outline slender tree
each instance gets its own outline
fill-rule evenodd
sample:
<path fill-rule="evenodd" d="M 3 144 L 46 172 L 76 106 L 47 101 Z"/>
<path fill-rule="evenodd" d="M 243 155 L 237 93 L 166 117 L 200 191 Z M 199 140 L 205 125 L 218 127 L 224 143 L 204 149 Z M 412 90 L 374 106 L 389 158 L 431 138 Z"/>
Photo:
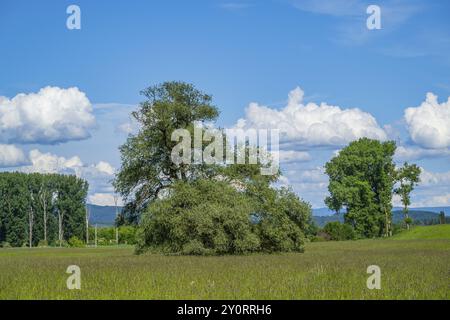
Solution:
<path fill-rule="evenodd" d="M 30 199 L 29 218 L 29 247 L 32 248 L 33 240 L 33 225 L 34 221 L 33 206 L 33 201 L 34 201 L 32 192 L 30 190 Z"/>
<path fill-rule="evenodd" d="M 43 178 L 41 186 L 39 192 L 39 199 L 42 206 L 43 212 L 43 224 L 44 240 L 46 244 L 48 240 L 47 237 L 47 209 L 48 203 L 47 205 L 49 189 L 45 184 L 45 182 L 46 178 Z"/>
<path fill-rule="evenodd" d="M 411 220 L 409 216 L 409 212 L 408 207 L 411 203 L 410 198 L 411 193 L 420 181 L 420 176 L 421 170 L 416 164 L 409 165 L 406 161 L 403 166 L 396 171 L 396 176 L 399 186 L 394 189 L 394 193 L 400 196 L 401 201 L 403 205 L 404 220 L 408 231 L 410 228 Z"/>
<path fill-rule="evenodd" d="M 95 226 L 95 241 L 94 244 L 95 242 L 95 247 L 97 247 L 97 223 Z"/>
<path fill-rule="evenodd" d="M 86 214 L 85 218 L 86 228 L 86 244 L 88 247 L 89 243 L 89 224 L 90 214 L 90 210 L 88 206 L 86 206 Z"/>
<path fill-rule="evenodd" d="M 114 194 L 115 212 L 115 221 L 119 220 L 118 219 L 119 212 L 118 211 L 118 195 L 116 194 Z M 115 230 L 116 240 L 116 244 L 119 245 L 119 237 L 118 230 L 118 226 L 117 224 Z"/>
<path fill-rule="evenodd" d="M 446 224 L 445 214 L 444 211 L 440 211 L 439 216 L 439 223 L 442 224 Z"/>

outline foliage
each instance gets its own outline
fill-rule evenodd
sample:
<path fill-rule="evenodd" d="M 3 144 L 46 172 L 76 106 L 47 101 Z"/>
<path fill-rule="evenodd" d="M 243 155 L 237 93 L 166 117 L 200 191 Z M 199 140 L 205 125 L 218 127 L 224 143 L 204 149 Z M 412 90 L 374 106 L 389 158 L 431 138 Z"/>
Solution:
<path fill-rule="evenodd" d="M 254 182 L 250 182 L 247 188 L 246 194 L 251 198 L 255 209 L 254 215 L 258 221 L 256 231 L 260 239 L 262 250 L 266 252 L 279 252 L 295 251 L 302 252 L 304 249 L 305 238 L 312 229 L 313 224 L 310 205 L 300 200 L 291 189 L 284 188 L 277 190 L 272 188 L 266 183 Z"/>
<path fill-rule="evenodd" d="M 49 246 L 48 241 L 42 240 L 39 241 L 37 246 L 40 247 L 47 247 Z"/>
<path fill-rule="evenodd" d="M 234 188 L 225 182 L 205 180 L 200 180 L 190 184 L 179 182 L 174 187 L 172 196 L 152 203 L 143 218 L 140 241 L 138 247 L 138 252 L 148 248 L 157 248 L 168 253 L 205 254 L 247 253 L 258 250 L 260 246 L 259 240 L 252 231 L 253 227 L 250 221 L 250 216 L 252 212 L 251 202 Z"/>
<path fill-rule="evenodd" d="M 440 215 L 435 212 L 413 209 L 409 211 L 409 215 L 413 220 L 413 225 L 432 225 L 441 223 Z M 338 215 L 334 215 L 326 216 L 313 216 L 314 221 L 318 227 L 323 227 L 329 222 L 338 221 L 344 224 L 344 219 L 342 214 Z M 400 223 L 401 225 L 405 226 L 404 221 L 404 215 L 402 210 L 393 210 L 392 213 L 392 218 L 393 226 Z M 450 217 L 444 217 L 444 222 L 446 221 L 450 221 Z M 392 229 L 393 233 L 395 233 L 393 227 Z"/>
<path fill-rule="evenodd" d="M 408 207 L 410 204 L 410 194 L 414 189 L 416 185 L 420 182 L 420 177 L 421 169 L 415 164 L 411 165 L 405 162 L 403 166 L 396 171 L 396 178 L 399 184 L 397 188 L 394 189 L 394 193 L 400 196 L 401 201 L 403 205 L 404 221 L 408 230 L 412 221 L 408 214 Z"/>
<path fill-rule="evenodd" d="M 286 251 L 302 251 L 305 237 L 303 230 L 307 228 L 311 220 L 311 210 L 308 204 L 302 202 L 289 190 L 277 190 L 267 187 L 258 190 L 247 188 L 246 192 L 238 191 L 235 187 L 224 181 L 198 180 L 190 183 L 182 182 L 175 184 L 170 196 L 153 202 L 149 207 L 144 216 L 140 231 L 137 252 L 148 250 L 160 250 L 166 253 L 207 255 L 216 254 L 240 254 L 261 251 L 267 252 Z M 257 197 L 263 197 L 265 201 L 257 201 Z"/>
<path fill-rule="evenodd" d="M 0 247 L 3 248 L 11 248 L 11 246 L 9 242 L 4 241 L 0 243 Z"/>
<path fill-rule="evenodd" d="M 355 239 L 356 236 L 354 231 L 352 227 L 348 224 L 342 224 L 339 222 L 328 222 L 323 229 L 323 233 L 324 232 L 329 235 L 331 240 L 341 241 L 344 240 L 351 240 Z"/>
<path fill-rule="evenodd" d="M 123 226 L 118 228 L 120 229 L 118 230 L 119 234 L 119 244 L 136 244 L 136 232 L 137 228 L 132 226 Z"/>
<path fill-rule="evenodd" d="M 77 237 L 76 236 L 72 236 L 68 241 L 68 243 L 69 247 L 80 248 L 85 246 L 84 242 Z"/>
<path fill-rule="evenodd" d="M 139 125 L 138 134 L 130 135 L 127 141 L 120 149 L 122 156 L 122 167 L 115 179 L 115 187 L 127 201 L 123 213 L 116 221 L 117 226 L 141 222 L 142 227 L 138 235 L 139 242 L 137 252 L 157 249 L 167 253 L 186 254 L 221 254 L 244 253 L 259 251 L 271 252 L 282 251 L 302 251 L 305 237 L 315 232 L 310 206 L 302 201 L 290 190 L 276 190 L 270 185 L 278 180 L 280 172 L 263 176 L 260 169 L 271 165 L 270 156 L 256 164 L 249 164 L 250 151 L 262 151 L 246 142 L 234 149 L 221 134 L 219 145 L 223 152 L 223 161 L 228 151 L 234 150 L 236 159 L 241 156 L 245 159 L 244 164 L 222 164 L 189 163 L 175 164 L 171 157 L 172 151 L 178 143 L 170 139 L 175 129 L 186 129 L 193 135 L 194 131 L 205 133 L 199 124 L 214 121 L 219 114 L 210 97 L 195 89 L 192 85 L 180 82 L 167 82 L 158 86 L 150 87 L 142 92 L 147 99 L 133 115 Z M 196 152 L 192 152 L 192 161 Z M 219 128 L 217 133 L 224 133 Z"/>
<path fill-rule="evenodd" d="M 439 214 L 439 223 L 442 224 L 446 224 L 446 219 L 445 214 L 442 210 Z"/>
<path fill-rule="evenodd" d="M 383 142 L 366 138 L 362 138 L 351 143 L 339 152 L 339 154 L 329 161 L 325 167 L 330 180 L 328 188 L 330 195 L 325 201 L 328 207 L 338 213 L 341 209 L 345 208 L 344 218 L 346 223 L 350 224 L 360 237 L 375 237 L 383 235 L 388 236 L 391 232 L 392 191 L 395 180 L 395 166 L 392 160 L 396 147 L 393 141 Z"/>
<path fill-rule="evenodd" d="M 28 174 L 15 172 L 13 173 L 0 173 L 0 241 L 7 241 L 13 246 L 21 246 L 29 241 L 29 233 L 30 217 L 32 217 L 32 243 L 34 247 L 42 240 L 49 242 L 55 242 L 58 238 L 58 214 L 62 219 L 62 237 L 66 240 L 73 236 L 78 236 L 81 240 L 84 236 L 85 222 L 85 203 L 88 187 L 87 182 L 74 176 L 51 174 Z"/>
<path fill-rule="evenodd" d="M 139 110 L 133 112 L 132 116 L 140 126 L 139 133 L 129 136 L 125 144 L 120 147 L 122 165 L 114 183 L 116 188 L 128 202 L 124 212 L 133 214 L 145 208 L 149 202 L 157 198 L 160 193 L 171 186 L 173 182 L 180 180 L 186 181 L 202 176 L 206 173 L 204 165 L 176 165 L 172 162 L 171 155 L 172 150 L 178 142 L 172 141 L 171 136 L 175 129 L 186 129 L 193 133 L 194 122 L 214 121 L 220 112 L 211 103 L 212 98 L 198 90 L 192 85 L 181 82 L 166 82 L 146 89 L 140 93 L 147 99 L 140 104 Z"/>
<path fill-rule="evenodd" d="M 97 239 L 98 245 L 117 245 L 116 240 L 116 227 L 98 227 L 97 230 Z M 118 226 L 118 232 L 119 244 L 125 244 L 132 245 L 136 244 L 136 235 L 137 227 L 133 226 Z M 89 229 L 90 239 L 90 244 L 94 244 L 94 240 L 95 228 L 91 226 Z"/>

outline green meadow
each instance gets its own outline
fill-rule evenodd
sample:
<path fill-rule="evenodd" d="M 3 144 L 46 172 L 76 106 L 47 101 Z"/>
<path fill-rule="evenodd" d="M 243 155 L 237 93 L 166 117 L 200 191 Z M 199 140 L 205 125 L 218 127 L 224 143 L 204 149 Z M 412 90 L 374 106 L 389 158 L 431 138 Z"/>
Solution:
<path fill-rule="evenodd" d="M 393 239 L 405 240 L 420 239 L 445 239 L 450 240 L 450 224 L 442 224 L 444 225 L 426 226 L 417 226 L 406 232 L 402 232 L 394 236 Z"/>
<path fill-rule="evenodd" d="M 450 226 L 417 227 L 388 240 L 382 239 L 335 242 L 316 242 L 307 244 L 305 253 L 263 255 L 202 257 L 196 256 L 166 256 L 153 254 L 133 255 L 133 247 L 0 249 L 0 299 L 450 299 Z M 68 276 L 65 272 L 69 265 L 78 265 L 81 269 L 81 290 L 67 290 L 66 283 Z M 381 269 L 381 290 L 369 290 L 366 286 L 366 281 L 369 276 L 366 272 L 368 265 L 378 265 Z"/>

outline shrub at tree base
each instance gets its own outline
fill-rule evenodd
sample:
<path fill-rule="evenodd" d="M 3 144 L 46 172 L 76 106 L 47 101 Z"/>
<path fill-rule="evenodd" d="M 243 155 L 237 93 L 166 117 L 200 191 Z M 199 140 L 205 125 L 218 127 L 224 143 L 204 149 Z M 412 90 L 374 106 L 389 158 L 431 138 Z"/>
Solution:
<path fill-rule="evenodd" d="M 253 199 L 248 193 L 239 191 L 233 186 L 226 182 L 206 180 L 200 180 L 190 183 L 180 182 L 175 184 L 168 197 L 153 202 L 144 214 L 138 236 L 137 253 L 147 250 L 155 250 L 171 254 L 213 255 L 224 254 L 242 254 L 261 251 L 267 252 L 284 251 L 303 251 L 304 236 L 299 223 L 284 213 L 282 202 L 286 202 L 284 206 L 293 201 L 277 190 L 270 189 L 266 190 L 273 195 L 272 200 L 279 203 L 281 210 L 274 210 L 269 207 L 261 208 L 255 213 L 255 203 Z"/>
<path fill-rule="evenodd" d="M 1 248 L 11 248 L 11 246 L 9 242 L 3 241 L 5 242 L 1 242 L 0 245 Z"/>
<path fill-rule="evenodd" d="M 49 246 L 48 241 L 42 240 L 39 241 L 37 246 L 40 247 L 47 247 Z"/>
<path fill-rule="evenodd" d="M 350 225 L 346 224 L 341 224 L 341 223 L 337 221 L 335 222 L 330 222 L 325 225 L 322 231 L 329 235 L 330 239 L 339 241 L 344 240 L 352 240 L 356 238 L 356 235 L 354 230 Z"/>
<path fill-rule="evenodd" d="M 68 243 L 69 247 L 80 248 L 85 246 L 84 242 L 75 236 L 72 236 L 68 241 Z"/>

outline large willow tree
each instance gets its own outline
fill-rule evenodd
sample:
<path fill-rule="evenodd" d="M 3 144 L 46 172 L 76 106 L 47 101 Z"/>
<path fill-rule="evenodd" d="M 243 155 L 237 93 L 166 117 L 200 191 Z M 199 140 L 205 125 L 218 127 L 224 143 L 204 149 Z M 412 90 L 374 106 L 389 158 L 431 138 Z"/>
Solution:
<path fill-rule="evenodd" d="M 289 189 L 276 190 L 270 185 L 278 179 L 279 172 L 269 175 L 261 175 L 261 168 L 271 165 L 267 162 L 252 164 L 229 164 L 187 163 L 177 164 L 172 161 L 171 154 L 178 141 L 171 141 L 172 133 L 177 129 L 185 129 L 192 133 L 197 123 L 214 122 L 220 113 L 212 103 L 211 96 L 203 93 L 190 84 L 179 82 L 167 82 L 142 91 L 145 100 L 132 115 L 138 124 L 138 132 L 129 136 L 125 144 L 121 146 L 122 165 L 115 181 L 116 190 L 126 199 L 125 220 L 132 223 L 140 222 L 138 251 L 155 249 L 169 253 L 186 254 L 230 254 L 263 251 L 267 252 L 282 251 L 302 251 L 305 237 L 313 228 L 310 205 L 301 200 Z M 245 143 L 239 150 L 239 154 L 248 157 L 251 146 Z M 230 149 L 222 135 L 224 151 Z"/>

